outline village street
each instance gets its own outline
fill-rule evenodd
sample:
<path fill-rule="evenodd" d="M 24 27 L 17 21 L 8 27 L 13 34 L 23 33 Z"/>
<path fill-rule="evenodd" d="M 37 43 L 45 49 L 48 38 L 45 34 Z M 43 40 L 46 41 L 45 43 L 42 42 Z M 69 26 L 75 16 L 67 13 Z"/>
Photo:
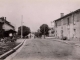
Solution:
<path fill-rule="evenodd" d="M 25 45 L 24 43 L 23 46 L 18 52 L 18 53 L 13 56 L 10 60 L 79 60 L 80 58 L 79 59 L 80 55 L 79 53 L 80 49 L 79 51 L 80 47 L 77 47 L 70 44 L 68 44 L 61 42 L 57 41 L 54 39 L 26 39 L 25 41 Z M 9 58 L 8 58 L 4 60 L 9 60 Z"/>

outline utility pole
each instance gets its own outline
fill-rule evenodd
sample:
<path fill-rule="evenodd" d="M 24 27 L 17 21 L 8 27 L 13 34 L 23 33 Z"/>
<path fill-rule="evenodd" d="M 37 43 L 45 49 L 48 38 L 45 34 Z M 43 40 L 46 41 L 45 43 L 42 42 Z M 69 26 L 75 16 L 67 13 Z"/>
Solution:
<path fill-rule="evenodd" d="M 52 23 L 53 23 L 51 20 L 51 26 L 52 28 Z"/>
<path fill-rule="evenodd" d="M 23 38 L 23 14 L 21 17 L 21 38 Z"/>
<path fill-rule="evenodd" d="M 45 24 L 44 26 L 44 40 L 45 38 Z"/>

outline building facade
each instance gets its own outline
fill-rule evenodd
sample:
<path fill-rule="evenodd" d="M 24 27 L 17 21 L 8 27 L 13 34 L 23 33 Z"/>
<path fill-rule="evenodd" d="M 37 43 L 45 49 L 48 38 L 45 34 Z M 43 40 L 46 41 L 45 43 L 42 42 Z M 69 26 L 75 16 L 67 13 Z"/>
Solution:
<path fill-rule="evenodd" d="M 11 34 L 16 33 L 15 28 L 11 23 L 6 20 L 6 17 L 1 17 L 0 20 L 0 36 L 4 37 L 8 37 L 10 33 Z"/>
<path fill-rule="evenodd" d="M 68 14 L 64 16 L 62 15 L 59 19 L 55 20 L 54 19 L 55 27 L 55 37 L 58 38 L 67 37 L 68 39 L 73 38 L 80 38 L 80 9 L 77 10 Z"/>

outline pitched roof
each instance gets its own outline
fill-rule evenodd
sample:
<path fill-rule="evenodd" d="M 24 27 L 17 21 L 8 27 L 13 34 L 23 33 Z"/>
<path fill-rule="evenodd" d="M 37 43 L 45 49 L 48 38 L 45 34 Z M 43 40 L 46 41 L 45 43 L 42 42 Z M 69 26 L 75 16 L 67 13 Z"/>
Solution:
<path fill-rule="evenodd" d="M 5 19 L 3 18 L 5 17 L 1 17 L 0 20 L 1 18 L 0 22 L 3 22 L 4 24 L 4 22 L 13 28 L 15 27 L 9 22 Z"/>
<path fill-rule="evenodd" d="M 77 10 L 66 15 L 62 17 L 55 20 L 53 21 L 57 21 L 66 17 L 78 12 L 80 12 L 80 9 Z"/>

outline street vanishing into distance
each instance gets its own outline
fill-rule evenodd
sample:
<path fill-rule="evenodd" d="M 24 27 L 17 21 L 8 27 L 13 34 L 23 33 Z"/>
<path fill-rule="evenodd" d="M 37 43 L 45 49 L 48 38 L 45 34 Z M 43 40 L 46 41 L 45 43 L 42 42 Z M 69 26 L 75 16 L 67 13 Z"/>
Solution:
<path fill-rule="evenodd" d="M 51 39 L 41 39 L 38 38 L 34 39 L 25 39 L 25 43 L 24 43 L 22 48 L 21 48 L 19 52 L 18 50 L 18 53 L 14 55 L 11 59 L 12 60 L 80 60 L 80 56 L 79 51 L 80 51 L 80 47 L 69 44 L 67 44 L 63 42 L 57 41 L 59 40 Z M 8 60 L 9 60 L 9 58 L 5 59 Z"/>
<path fill-rule="evenodd" d="M 80 60 L 80 0 L 0 0 L 0 60 Z"/>

